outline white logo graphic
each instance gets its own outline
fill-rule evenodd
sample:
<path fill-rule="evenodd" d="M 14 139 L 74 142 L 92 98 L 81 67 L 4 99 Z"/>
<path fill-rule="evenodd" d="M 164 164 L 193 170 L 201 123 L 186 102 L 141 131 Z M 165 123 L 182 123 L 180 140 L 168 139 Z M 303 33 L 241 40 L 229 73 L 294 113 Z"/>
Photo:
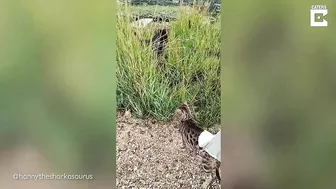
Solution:
<path fill-rule="evenodd" d="M 328 13 L 328 11 L 326 5 L 312 5 L 310 12 L 310 26 L 313 27 L 326 27 L 328 26 L 328 22 L 325 18 L 325 17 Z"/>

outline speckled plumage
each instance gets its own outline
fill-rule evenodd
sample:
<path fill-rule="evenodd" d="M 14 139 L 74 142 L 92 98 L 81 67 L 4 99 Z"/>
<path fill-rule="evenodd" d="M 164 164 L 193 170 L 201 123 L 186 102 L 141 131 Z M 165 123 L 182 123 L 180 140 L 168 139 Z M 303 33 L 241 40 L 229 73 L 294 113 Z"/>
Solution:
<path fill-rule="evenodd" d="M 220 162 L 211 156 L 202 148 L 198 145 L 198 139 L 200 135 L 204 130 L 204 129 L 199 126 L 197 122 L 194 118 L 188 105 L 185 101 L 180 107 L 176 110 L 174 119 L 175 123 L 178 128 L 182 138 L 183 146 L 181 147 L 187 147 L 190 152 L 198 157 L 199 162 L 203 170 L 207 173 L 211 173 L 212 176 L 214 171 L 215 171 L 216 176 L 219 181 L 220 181 L 220 176 L 219 172 Z M 211 184 L 212 180 L 211 182 L 208 184 Z"/>

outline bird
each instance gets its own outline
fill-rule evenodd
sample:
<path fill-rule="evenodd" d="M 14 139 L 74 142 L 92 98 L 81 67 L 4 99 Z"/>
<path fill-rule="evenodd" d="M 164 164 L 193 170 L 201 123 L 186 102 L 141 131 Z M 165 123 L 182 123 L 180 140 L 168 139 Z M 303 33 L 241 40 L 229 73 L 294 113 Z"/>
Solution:
<path fill-rule="evenodd" d="M 153 36 L 150 40 L 141 40 L 139 39 L 141 43 L 143 46 L 147 46 L 151 44 L 154 55 L 157 59 L 160 59 L 157 62 L 158 67 L 160 70 L 164 70 L 165 66 L 164 60 L 165 59 L 167 59 L 167 55 L 163 57 L 164 59 L 162 59 L 162 54 L 163 55 L 167 45 L 168 41 L 168 35 L 169 29 L 165 28 L 158 28 L 160 29 L 156 29 Z M 138 36 L 138 35 L 135 31 L 133 35 Z"/>
<path fill-rule="evenodd" d="M 174 122 L 174 126 L 177 127 L 181 135 L 182 141 L 182 148 L 187 148 L 191 154 L 196 155 L 198 162 L 203 170 L 207 173 L 211 173 L 211 178 L 209 183 L 205 182 L 202 187 L 204 188 L 208 188 L 214 180 L 213 175 L 214 170 L 216 177 L 219 181 L 221 180 L 219 171 L 220 167 L 220 162 L 211 156 L 206 152 L 204 148 L 200 147 L 198 141 L 199 137 L 204 130 L 204 129 L 199 126 L 199 124 L 193 116 L 191 110 L 186 101 L 185 101 L 176 109 L 173 120 Z"/>
<path fill-rule="evenodd" d="M 168 30 L 166 29 L 158 29 L 155 33 L 153 37 L 152 36 L 153 50 L 159 57 L 164 52 L 166 45 L 168 42 Z"/>

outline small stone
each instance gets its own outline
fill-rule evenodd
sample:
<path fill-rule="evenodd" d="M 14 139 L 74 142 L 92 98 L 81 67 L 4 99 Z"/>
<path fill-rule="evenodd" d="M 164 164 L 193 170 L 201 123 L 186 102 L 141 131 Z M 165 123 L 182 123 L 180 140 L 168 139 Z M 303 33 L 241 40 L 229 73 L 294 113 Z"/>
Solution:
<path fill-rule="evenodd" d="M 131 116 L 131 111 L 130 110 L 126 110 L 124 114 L 124 117 L 127 119 L 131 118 L 132 114 Z"/>

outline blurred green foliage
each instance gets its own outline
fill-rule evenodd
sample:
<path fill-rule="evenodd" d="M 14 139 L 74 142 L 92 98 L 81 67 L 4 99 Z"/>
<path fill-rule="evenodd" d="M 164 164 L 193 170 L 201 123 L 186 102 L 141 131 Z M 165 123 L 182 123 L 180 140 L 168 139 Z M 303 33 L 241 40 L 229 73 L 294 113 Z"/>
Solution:
<path fill-rule="evenodd" d="M 334 178 L 336 167 L 335 161 L 336 157 L 336 65 L 335 8 L 331 1 L 284 1 L 272 2 L 260 0 L 243 3 L 236 1 L 226 2 L 223 11 L 222 34 L 222 87 L 222 128 L 228 132 L 236 127 L 249 133 L 254 139 L 253 148 L 256 153 L 254 157 L 259 164 L 258 168 L 265 173 L 264 179 L 269 181 L 272 187 L 268 188 L 291 189 L 315 189 L 319 188 L 328 189 L 334 188 L 336 184 Z M 323 28 L 316 28 L 310 27 L 310 7 L 315 4 L 325 4 L 329 10 L 327 18 L 330 26 Z"/>
<path fill-rule="evenodd" d="M 6 0 L 1 2 L 0 9 L 0 118 L 0 150 L 4 151 L 28 144 L 39 150 L 53 165 L 55 172 L 84 172 L 90 174 L 103 171 L 113 175 L 115 167 L 115 90 L 115 13 L 113 3 L 106 1 L 85 2 L 79 1 L 41 1 L 37 0 L 24 2 Z"/>

